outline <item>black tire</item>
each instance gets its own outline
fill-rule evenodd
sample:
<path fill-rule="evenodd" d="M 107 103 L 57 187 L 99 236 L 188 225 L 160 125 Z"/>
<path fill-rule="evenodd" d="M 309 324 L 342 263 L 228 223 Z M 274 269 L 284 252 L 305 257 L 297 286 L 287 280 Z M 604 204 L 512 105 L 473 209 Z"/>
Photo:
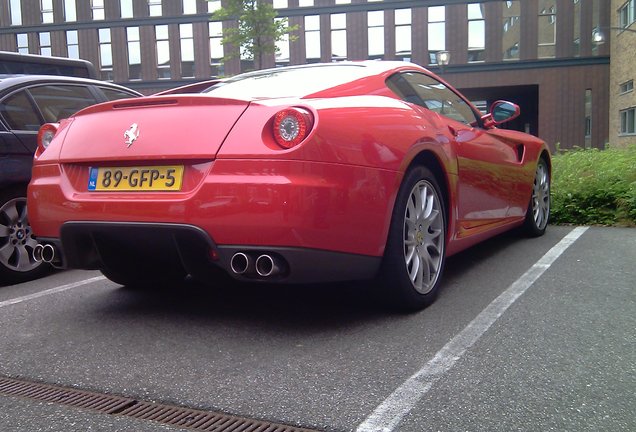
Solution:
<path fill-rule="evenodd" d="M 28 219 L 28 214 L 26 204 L 26 187 L 20 187 L 0 192 L 0 285 L 4 285 L 20 283 L 35 279 L 44 276 L 51 270 L 51 266 L 42 262 L 36 262 L 33 258 L 33 250 L 37 242 L 32 236 L 32 231 Z"/>
<path fill-rule="evenodd" d="M 533 186 L 532 193 L 528 207 L 523 228 L 525 234 L 531 237 L 538 237 L 543 235 L 546 231 L 550 215 L 550 171 L 547 163 L 544 158 L 540 158 L 537 164 Z"/>
<path fill-rule="evenodd" d="M 431 304 L 437 296 L 445 263 L 446 231 L 446 216 L 441 191 L 436 179 L 428 168 L 421 166 L 417 166 L 410 169 L 406 174 L 399 191 L 394 208 L 380 275 L 381 290 L 385 299 L 401 310 L 410 311 L 419 310 Z M 417 198 L 424 196 L 424 200 Z"/>

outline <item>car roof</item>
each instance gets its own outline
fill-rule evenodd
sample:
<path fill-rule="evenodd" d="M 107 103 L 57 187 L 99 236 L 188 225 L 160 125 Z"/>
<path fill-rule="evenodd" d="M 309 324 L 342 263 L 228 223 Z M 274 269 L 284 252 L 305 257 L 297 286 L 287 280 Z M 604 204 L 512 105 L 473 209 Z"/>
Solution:
<path fill-rule="evenodd" d="M 357 66 L 366 70 L 368 75 L 374 75 L 386 72 L 407 69 L 424 70 L 421 66 L 406 61 L 384 60 L 363 60 L 361 61 L 348 61 L 321 63 L 312 63 L 299 65 L 295 65 L 259 70 L 243 73 L 230 78 L 224 81 L 231 81 L 249 77 L 255 77 L 269 74 L 273 72 L 289 70 L 297 70 L 327 67 L 336 67 L 340 66 L 345 67 Z"/>
<path fill-rule="evenodd" d="M 0 74 L 0 91 L 11 88 L 34 84 L 77 84 L 92 85 L 127 91 L 138 95 L 142 95 L 140 93 L 124 86 L 109 82 L 96 80 L 85 78 L 63 76 L 43 75 L 20 75 Z"/>
<path fill-rule="evenodd" d="M 218 97 L 243 98 L 254 100 L 275 99 L 292 97 L 299 98 L 332 97 L 339 91 L 339 96 L 352 95 L 357 95 L 364 90 L 365 85 L 378 88 L 384 80 L 394 73 L 402 71 L 426 71 L 425 69 L 412 63 L 400 61 L 350 61 L 323 63 L 316 63 L 258 70 L 241 74 L 222 80 L 202 92 Z"/>

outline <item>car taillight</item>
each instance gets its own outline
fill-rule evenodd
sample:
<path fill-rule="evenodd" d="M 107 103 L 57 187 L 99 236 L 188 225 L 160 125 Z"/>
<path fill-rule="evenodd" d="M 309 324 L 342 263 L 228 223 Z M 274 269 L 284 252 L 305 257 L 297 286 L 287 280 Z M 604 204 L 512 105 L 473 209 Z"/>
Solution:
<path fill-rule="evenodd" d="M 57 132 L 59 127 L 59 123 L 46 123 L 40 127 L 37 138 L 38 150 L 40 154 L 48 147 Z"/>
<path fill-rule="evenodd" d="M 288 108 L 279 112 L 274 116 L 273 129 L 273 135 L 278 145 L 286 149 L 289 149 L 301 143 L 308 135 L 313 125 L 313 119 L 311 114 L 307 111 L 300 108 Z"/>

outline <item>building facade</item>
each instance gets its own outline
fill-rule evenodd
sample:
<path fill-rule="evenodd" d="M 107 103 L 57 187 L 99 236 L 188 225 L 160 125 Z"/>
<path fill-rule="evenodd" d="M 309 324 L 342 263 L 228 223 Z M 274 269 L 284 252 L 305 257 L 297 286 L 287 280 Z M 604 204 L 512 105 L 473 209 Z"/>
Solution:
<path fill-rule="evenodd" d="M 530 132 L 546 140 L 552 148 L 593 147 L 601 148 L 614 138 L 611 133 L 624 118 L 628 128 L 617 139 L 630 138 L 629 119 L 634 117 L 634 100 L 630 99 L 628 72 L 618 74 L 610 73 L 610 49 L 615 57 L 632 47 L 635 39 L 612 33 L 604 44 L 593 44 L 592 34 L 595 30 L 619 26 L 617 10 L 623 3 L 619 0 L 608 9 L 609 0 L 383 0 L 271 0 L 279 15 L 298 28 L 293 39 L 279 42 L 279 53 L 264 58 L 266 67 L 343 60 L 381 59 L 406 60 L 428 67 L 463 92 L 482 109 L 497 99 L 511 100 L 522 107 L 522 116 L 509 126 Z M 218 0 L 0 0 L 0 50 L 87 59 L 101 70 L 102 78 L 148 93 L 215 76 L 228 76 L 250 69 L 251 61 L 238 57 L 223 61 L 228 51 L 220 42 L 223 27 L 235 23 L 210 21 L 210 14 L 223 4 Z M 436 63 L 437 52 L 449 52 L 450 63 L 443 67 Z M 615 87 L 627 86 L 617 101 L 609 102 Z"/>
<path fill-rule="evenodd" d="M 636 93 L 634 89 L 634 81 L 636 77 L 636 0 L 612 0 L 611 10 L 616 12 L 612 14 L 610 28 L 604 30 L 604 37 L 611 41 L 611 62 L 609 91 L 610 95 L 609 118 L 609 145 L 613 147 L 621 147 L 636 143 Z"/>

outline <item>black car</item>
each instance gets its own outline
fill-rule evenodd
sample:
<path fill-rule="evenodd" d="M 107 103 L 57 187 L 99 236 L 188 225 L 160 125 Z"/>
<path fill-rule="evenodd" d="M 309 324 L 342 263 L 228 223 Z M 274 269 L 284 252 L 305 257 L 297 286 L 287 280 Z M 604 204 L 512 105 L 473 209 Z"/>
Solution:
<path fill-rule="evenodd" d="M 36 243 L 32 238 L 26 207 L 26 189 L 31 176 L 33 154 L 36 148 L 38 130 L 42 124 L 59 120 L 70 116 L 82 108 L 106 101 L 141 96 L 141 94 L 130 89 L 111 83 L 81 78 L 37 75 L 0 75 L 0 285 L 23 282 L 40 276 L 48 270 L 47 265 L 33 260 L 32 251 Z"/>

